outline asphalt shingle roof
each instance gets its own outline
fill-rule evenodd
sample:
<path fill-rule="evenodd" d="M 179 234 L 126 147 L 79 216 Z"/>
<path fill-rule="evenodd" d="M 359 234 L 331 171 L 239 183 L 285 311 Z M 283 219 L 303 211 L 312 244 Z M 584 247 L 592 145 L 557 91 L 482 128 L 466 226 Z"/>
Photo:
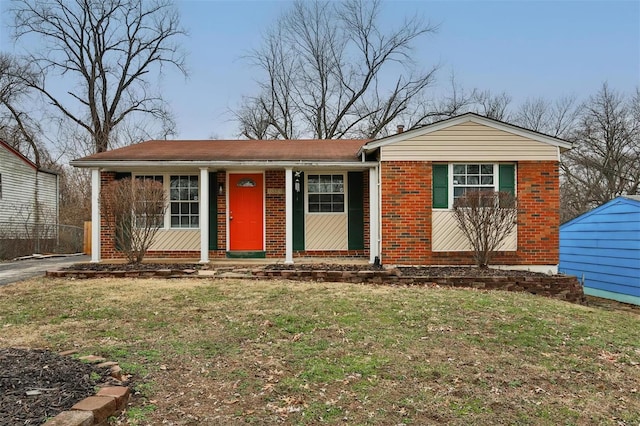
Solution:
<path fill-rule="evenodd" d="M 281 160 L 294 161 L 302 160 L 307 161 L 356 161 L 359 148 L 369 140 L 341 140 L 152 140 L 121 148 L 81 158 L 75 161 L 226 161 L 277 161 Z"/>

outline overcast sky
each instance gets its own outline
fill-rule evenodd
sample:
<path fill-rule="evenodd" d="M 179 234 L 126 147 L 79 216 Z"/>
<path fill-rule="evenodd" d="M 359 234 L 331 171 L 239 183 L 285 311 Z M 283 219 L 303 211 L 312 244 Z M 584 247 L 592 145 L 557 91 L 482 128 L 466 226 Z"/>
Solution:
<path fill-rule="evenodd" d="M 445 89 L 450 73 L 454 71 L 458 82 L 467 89 L 477 88 L 497 93 L 505 91 L 511 95 L 515 106 L 529 97 L 559 98 L 564 95 L 575 95 L 582 99 L 597 92 L 604 80 L 615 90 L 630 92 L 640 85 L 640 1 L 390 1 L 384 4 L 383 17 L 393 28 L 403 17 L 417 14 L 440 27 L 438 33 L 421 38 L 414 52 L 415 61 L 426 68 L 439 63 L 438 84 Z M 229 110 L 237 106 L 242 95 L 255 94 L 255 79 L 261 76 L 244 58 L 251 49 L 259 47 L 262 34 L 291 3 L 287 1 L 245 1 L 177 0 L 183 25 L 191 35 L 184 40 L 190 77 L 186 80 L 176 74 L 168 74 L 160 84 L 177 119 L 179 139 L 236 138 L 236 128 Z M 0 50 L 12 52 L 14 48 L 5 20 L 0 29 Z M 0 0 L 4 10 L 8 0 Z"/>

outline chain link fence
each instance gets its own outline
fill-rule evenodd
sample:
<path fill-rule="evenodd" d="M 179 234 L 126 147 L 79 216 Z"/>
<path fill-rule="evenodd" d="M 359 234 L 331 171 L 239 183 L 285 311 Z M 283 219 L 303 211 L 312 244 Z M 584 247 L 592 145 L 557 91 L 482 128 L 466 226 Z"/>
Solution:
<path fill-rule="evenodd" d="M 0 222 L 0 259 L 4 260 L 34 254 L 63 254 L 78 253 L 83 251 L 83 228 L 78 226 L 27 222 Z"/>

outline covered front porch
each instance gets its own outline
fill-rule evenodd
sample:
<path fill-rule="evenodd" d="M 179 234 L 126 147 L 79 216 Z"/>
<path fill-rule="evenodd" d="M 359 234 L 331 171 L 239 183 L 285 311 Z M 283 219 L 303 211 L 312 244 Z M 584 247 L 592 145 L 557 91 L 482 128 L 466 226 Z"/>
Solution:
<path fill-rule="evenodd" d="M 101 222 L 99 200 L 101 187 L 118 178 L 152 176 L 162 181 L 168 194 L 186 193 L 180 200 L 171 200 L 165 219 L 147 255 L 147 259 L 177 260 L 196 259 L 201 264 L 245 261 L 253 257 L 257 262 L 305 263 L 315 259 L 375 264 L 379 253 L 379 180 L 377 163 L 358 161 L 345 164 L 318 164 L 272 165 L 268 168 L 260 168 L 255 165 L 201 165 L 197 169 L 169 164 L 159 170 L 157 164 L 115 169 L 92 168 L 92 263 L 119 257 Z"/>

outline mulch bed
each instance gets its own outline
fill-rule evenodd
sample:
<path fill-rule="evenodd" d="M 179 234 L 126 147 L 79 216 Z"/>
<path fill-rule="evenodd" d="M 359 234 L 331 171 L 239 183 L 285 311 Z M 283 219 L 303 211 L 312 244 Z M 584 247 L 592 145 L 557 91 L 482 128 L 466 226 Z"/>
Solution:
<path fill-rule="evenodd" d="M 397 267 L 402 276 L 440 277 L 536 277 L 547 276 L 547 274 L 523 270 L 506 270 L 490 268 L 464 267 Z"/>
<path fill-rule="evenodd" d="M 426 267 L 400 267 L 396 268 L 402 276 L 419 277 L 503 277 L 507 276 L 514 277 L 534 277 L 545 276 L 545 274 L 527 271 L 502 270 L 490 268 L 424 266 Z M 102 263 L 79 263 L 61 270 L 110 272 L 119 271 L 153 271 L 162 269 L 167 270 L 198 270 L 203 269 L 203 264 L 179 263 L 152 263 L 130 264 L 122 263 L 118 264 Z M 267 270 L 297 270 L 310 271 L 319 270 L 342 271 L 379 271 L 384 269 L 380 266 L 365 264 L 339 264 L 314 263 L 310 264 L 295 264 L 291 265 L 279 264 L 271 264 L 263 267 Z"/>
<path fill-rule="evenodd" d="M 196 270 L 202 269 L 202 264 L 188 264 L 147 263 L 132 264 L 124 263 L 79 263 L 68 267 L 62 268 L 60 270 L 87 271 L 99 271 L 103 272 L 126 271 L 153 271 L 162 269 L 179 270 L 185 270 L 189 269 Z"/>
<path fill-rule="evenodd" d="M 81 400 L 96 393 L 95 386 L 108 380 L 109 376 L 109 368 L 101 368 L 45 350 L 35 349 L 0 348 L 0 425 L 39 425 L 63 411 L 67 410 Z"/>
<path fill-rule="evenodd" d="M 416 277 L 523 277 L 536 277 L 545 276 L 545 274 L 528 271 L 502 270 L 490 268 L 464 267 L 424 266 L 403 266 L 395 268 L 401 276 Z M 310 270 L 353 271 L 378 271 L 383 269 L 382 267 L 373 265 L 331 264 L 297 264 L 291 265 L 275 264 L 273 265 L 267 265 L 264 269 L 271 270 Z"/>

